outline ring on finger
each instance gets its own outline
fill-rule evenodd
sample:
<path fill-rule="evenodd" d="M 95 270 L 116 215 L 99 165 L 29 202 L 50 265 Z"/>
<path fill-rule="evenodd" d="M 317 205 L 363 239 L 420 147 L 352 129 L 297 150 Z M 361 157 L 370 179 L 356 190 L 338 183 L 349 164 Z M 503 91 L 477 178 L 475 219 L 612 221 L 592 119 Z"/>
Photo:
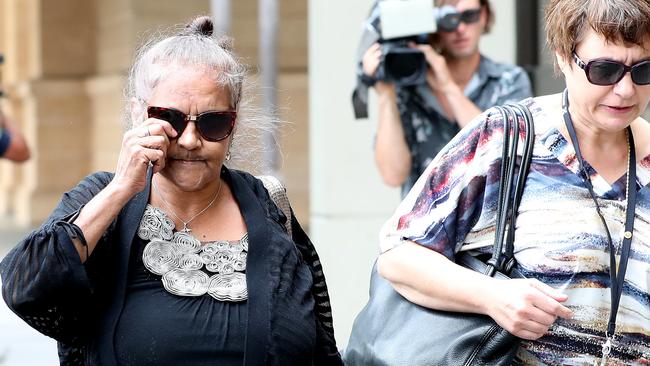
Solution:
<path fill-rule="evenodd" d="M 146 133 L 143 135 L 137 135 L 141 138 L 148 137 L 152 136 L 151 135 L 148 127 L 144 127 L 146 128 Z"/>

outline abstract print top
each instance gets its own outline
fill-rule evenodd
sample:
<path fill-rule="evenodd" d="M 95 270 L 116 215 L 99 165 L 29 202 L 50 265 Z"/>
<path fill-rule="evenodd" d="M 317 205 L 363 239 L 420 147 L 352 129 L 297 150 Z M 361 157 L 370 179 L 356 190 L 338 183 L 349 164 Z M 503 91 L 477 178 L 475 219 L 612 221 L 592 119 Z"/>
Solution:
<path fill-rule="evenodd" d="M 528 99 L 524 101 L 534 115 L 536 135 L 532 161 L 517 219 L 514 246 L 518 269 L 527 277 L 537 279 L 566 293 L 569 299 L 564 303 L 575 313 L 571 320 L 558 319 L 546 335 L 535 341 L 523 341 L 515 363 L 525 365 L 593 365 L 599 359 L 610 308 L 609 251 L 605 232 L 587 188 L 577 173 L 579 168 L 573 147 L 555 128 L 563 122 L 552 120 L 537 99 Z M 381 251 L 385 252 L 406 241 L 411 241 L 451 258 L 461 250 L 491 251 L 494 234 L 503 134 L 503 125 L 498 114 L 489 109 L 459 133 L 440 153 L 423 174 L 380 233 Z M 645 156 L 637 165 L 637 200 L 634 231 L 627 272 L 617 319 L 617 333 L 608 365 L 650 364 L 650 156 Z M 626 181 L 625 173 L 611 186 L 586 161 L 586 168 L 591 177 L 597 198 L 618 253 L 624 233 Z"/>

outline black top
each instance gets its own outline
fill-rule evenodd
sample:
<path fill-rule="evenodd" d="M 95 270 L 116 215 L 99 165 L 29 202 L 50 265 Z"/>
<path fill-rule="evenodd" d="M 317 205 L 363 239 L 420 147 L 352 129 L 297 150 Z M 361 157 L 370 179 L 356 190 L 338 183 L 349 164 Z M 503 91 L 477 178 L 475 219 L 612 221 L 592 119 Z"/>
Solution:
<path fill-rule="evenodd" d="M 145 268 L 142 258 L 144 247 L 149 242 L 136 237 L 132 247 L 124 308 L 115 332 L 115 348 L 118 364 L 139 366 L 178 365 L 178 360 L 183 360 L 183 365 L 227 365 L 243 366 L 247 320 L 247 301 L 233 302 L 218 301 L 207 294 L 198 297 L 179 296 L 169 293 L 162 285 L 161 276 L 153 274 Z"/>
<path fill-rule="evenodd" d="M 83 232 L 70 222 L 86 203 L 106 186 L 114 176 L 103 171 L 88 176 L 73 189 L 65 194 L 54 211 L 42 226 L 28 235 L 0 263 L 3 297 L 12 311 L 37 330 L 57 340 L 61 365 L 118 365 L 116 332 L 127 303 L 128 271 L 133 243 L 149 197 L 150 184 L 127 203 L 99 241 L 89 260 L 82 264 L 72 240 L 83 237 Z M 230 187 L 242 213 L 247 228 L 249 240 L 246 275 L 248 297 L 246 314 L 244 365 L 343 365 L 334 340 L 328 292 L 319 259 L 311 242 L 292 215 L 291 219 L 293 236 L 289 236 L 284 228 L 285 217 L 270 198 L 262 183 L 249 174 L 224 168 L 221 176 Z M 185 360 L 172 360 L 181 365 Z"/>

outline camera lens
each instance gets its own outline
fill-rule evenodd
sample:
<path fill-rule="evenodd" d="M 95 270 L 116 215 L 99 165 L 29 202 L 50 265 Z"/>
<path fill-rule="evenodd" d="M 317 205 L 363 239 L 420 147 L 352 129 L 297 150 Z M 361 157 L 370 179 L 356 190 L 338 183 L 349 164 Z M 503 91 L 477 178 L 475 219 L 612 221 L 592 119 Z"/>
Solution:
<path fill-rule="evenodd" d="M 418 70 L 419 64 L 419 58 L 417 54 L 402 54 L 394 53 L 386 56 L 386 67 L 390 72 L 391 76 L 396 79 L 408 78 L 415 74 Z"/>
<path fill-rule="evenodd" d="M 426 71 L 426 65 L 423 53 L 418 50 L 407 49 L 401 49 L 396 52 L 388 53 L 385 58 L 385 70 L 387 78 L 394 81 L 399 84 L 404 85 L 411 85 L 420 83 L 424 72 Z"/>

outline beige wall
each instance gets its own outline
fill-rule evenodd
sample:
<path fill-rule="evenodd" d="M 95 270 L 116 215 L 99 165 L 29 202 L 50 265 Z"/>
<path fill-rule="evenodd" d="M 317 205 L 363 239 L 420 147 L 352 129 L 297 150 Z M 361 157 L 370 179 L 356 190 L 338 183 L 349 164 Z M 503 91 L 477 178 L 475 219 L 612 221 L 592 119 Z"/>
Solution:
<path fill-rule="evenodd" d="M 136 48 L 148 37 L 168 27 L 182 24 L 196 15 L 210 14 L 208 0 L 35 0 L 0 0 L 0 52 L 5 53 L 7 62 L 2 68 L 2 84 L 10 95 L 3 103 L 3 109 L 20 121 L 33 152 L 31 161 L 20 166 L 0 161 L 0 217 L 24 225 L 40 223 L 52 209 L 62 194 L 87 174 L 99 170 L 113 171 L 119 153 L 122 131 L 123 85 Z M 280 0 L 278 101 L 280 118 L 288 122 L 282 132 L 283 165 L 281 170 L 297 215 L 304 224 L 308 224 L 307 83 L 307 6 L 304 0 Z M 236 50 L 245 60 L 254 74 L 258 72 L 257 59 L 258 40 L 257 21 L 257 0 L 237 1 L 233 0 L 231 21 Z"/>

